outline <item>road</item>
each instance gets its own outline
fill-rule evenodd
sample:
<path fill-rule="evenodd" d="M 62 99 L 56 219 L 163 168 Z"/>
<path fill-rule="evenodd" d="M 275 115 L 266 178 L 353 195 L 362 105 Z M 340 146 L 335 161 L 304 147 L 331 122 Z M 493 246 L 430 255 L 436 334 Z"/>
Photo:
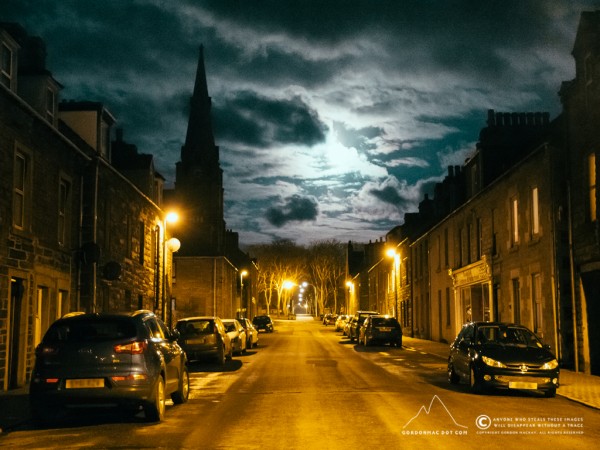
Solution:
<path fill-rule="evenodd" d="M 231 361 L 223 368 L 207 363 L 193 365 L 190 401 L 184 405 L 168 406 L 165 422 L 158 424 L 145 424 L 142 417 L 122 417 L 111 412 L 86 416 L 78 415 L 50 429 L 37 429 L 30 424 L 0 438 L 1 448 L 176 448 L 205 449 L 397 449 L 442 449 L 548 447 L 554 449 L 595 448 L 600 437 L 600 412 L 559 397 L 548 399 L 535 393 L 516 392 L 481 395 L 471 394 L 465 385 L 452 386 L 446 381 L 445 360 L 441 357 L 416 351 L 410 348 L 366 347 L 351 343 L 332 328 L 313 321 L 277 321 L 275 333 L 261 333 L 259 347 Z"/>

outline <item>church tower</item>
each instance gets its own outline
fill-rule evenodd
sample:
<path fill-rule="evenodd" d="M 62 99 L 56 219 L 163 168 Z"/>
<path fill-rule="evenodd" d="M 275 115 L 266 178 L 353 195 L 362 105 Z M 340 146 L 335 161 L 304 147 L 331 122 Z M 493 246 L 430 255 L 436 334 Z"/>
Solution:
<path fill-rule="evenodd" d="M 211 119 L 211 99 L 208 94 L 206 75 L 205 71 L 203 45 L 200 50 L 194 89 L 190 104 L 189 119 L 185 143 L 181 149 L 181 160 L 176 163 L 176 175 L 174 197 L 168 202 L 180 211 L 183 220 L 174 227 L 182 244 L 179 255 L 208 256 L 224 255 L 226 228 L 224 219 L 223 194 L 223 173 L 219 161 L 219 147 L 215 145 Z"/>

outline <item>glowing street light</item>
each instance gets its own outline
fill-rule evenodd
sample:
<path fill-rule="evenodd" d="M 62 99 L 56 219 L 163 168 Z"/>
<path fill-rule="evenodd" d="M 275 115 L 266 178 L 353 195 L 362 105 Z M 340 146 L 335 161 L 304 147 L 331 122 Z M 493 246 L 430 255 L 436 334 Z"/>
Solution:
<path fill-rule="evenodd" d="M 400 254 L 396 252 L 395 248 L 391 248 L 386 251 L 386 255 L 391 258 L 393 258 L 393 269 L 394 295 L 395 299 L 394 308 L 394 317 L 398 319 L 398 278 L 399 280 L 398 274 L 400 262 Z"/>
<path fill-rule="evenodd" d="M 162 317 L 163 321 L 168 322 L 170 328 L 172 325 L 172 310 L 173 306 L 171 301 L 169 307 L 169 314 L 167 314 L 166 307 L 166 287 L 168 282 L 167 273 L 167 250 L 173 253 L 178 251 L 181 245 L 180 241 L 176 238 L 173 237 L 167 240 L 167 223 L 174 223 L 178 221 L 179 217 L 177 213 L 173 211 L 168 211 L 164 217 L 162 227 L 162 282 L 161 303 Z"/>
<path fill-rule="evenodd" d="M 242 308 L 243 304 L 243 296 L 244 284 L 243 279 L 248 275 L 248 271 L 247 270 L 243 270 L 241 271 L 240 272 L 240 308 Z M 247 315 L 247 310 L 248 308 L 246 306 L 246 313 Z"/>

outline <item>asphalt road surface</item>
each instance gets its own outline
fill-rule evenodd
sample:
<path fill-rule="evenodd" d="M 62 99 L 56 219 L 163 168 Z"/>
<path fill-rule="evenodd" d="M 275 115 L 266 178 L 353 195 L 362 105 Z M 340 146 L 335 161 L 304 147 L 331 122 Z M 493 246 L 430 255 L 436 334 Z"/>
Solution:
<path fill-rule="evenodd" d="M 261 333 L 259 347 L 228 362 L 223 369 L 210 362 L 191 365 L 191 395 L 188 403 L 176 406 L 168 405 L 165 422 L 149 425 L 140 417 L 123 416 L 112 411 L 97 413 L 74 414 L 51 428 L 40 429 L 29 424 L 0 438 L 0 448 L 113 448 L 234 449 L 465 449 L 550 448 L 554 449 L 597 448 L 600 436 L 600 412 L 559 397 L 548 399 L 537 393 L 520 391 L 482 395 L 471 394 L 465 385 L 454 386 L 447 383 L 444 358 L 406 347 L 397 348 L 370 346 L 366 348 L 350 342 L 332 327 L 325 327 L 319 321 L 276 321 L 275 333 Z"/>

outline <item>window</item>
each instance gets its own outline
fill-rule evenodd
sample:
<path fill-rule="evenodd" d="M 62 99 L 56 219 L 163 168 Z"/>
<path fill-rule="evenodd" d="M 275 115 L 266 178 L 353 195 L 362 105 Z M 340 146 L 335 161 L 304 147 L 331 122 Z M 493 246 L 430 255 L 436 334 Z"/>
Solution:
<path fill-rule="evenodd" d="M 451 309 L 450 302 L 450 288 L 446 286 L 445 294 L 446 300 L 445 298 L 446 306 L 446 325 L 448 328 L 451 324 L 451 314 L 450 307 Z"/>
<path fill-rule="evenodd" d="M 31 194 L 31 160 L 29 155 L 25 153 L 22 149 L 18 148 L 15 153 L 13 179 L 13 226 L 20 230 L 26 230 L 28 219 L 28 212 Z"/>
<path fill-rule="evenodd" d="M 532 236 L 537 236 L 540 230 L 539 215 L 539 207 L 538 188 L 534 187 L 531 191 L 531 232 Z"/>
<path fill-rule="evenodd" d="M 476 231 L 477 235 L 476 238 L 476 259 L 479 260 L 482 258 L 482 223 L 481 219 L 477 218 L 476 223 Z"/>
<path fill-rule="evenodd" d="M 66 179 L 61 177 L 59 184 L 58 211 L 58 243 L 64 246 L 67 242 L 68 238 L 69 208 L 69 201 L 71 193 L 71 183 Z"/>
<path fill-rule="evenodd" d="M 13 53 L 11 49 L 3 43 L 1 47 L 0 62 L 0 82 L 4 85 L 10 89 L 13 78 Z"/>
<path fill-rule="evenodd" d="M 588 196 L 589 214 L 589 218 L 591 222 L 595 222 L 597 219 L 597 210 L 596 206 L 597 202 L 596 195 L 596 160 L 595 153 L 591 153 L 588 157 Z"/>
<path fill-rule="evenodd" d="M 536 334 L 541 335 L 543 322 L 542 309 L 541 279 L 540 273 L 533 273 L 532 276 L 532 296 L 533 318 L 533 330 Z"/>
<path fill-rule="evenodd" d="M 445 267 L 449 267 L 449 241 L 448 228 L 444 229 L 444 265 Z"/>
<path fill-rule="evenodd" d="M 519 234 L 518 211 L 518 201 L 515 197 L 511 201 L 511 210 L 510 214 L 511 220 L 511 242 L 512 246 L 518 245 L 519 241 Z"/>
<path fill-rule="evenodd" d="M 472 227 L 473 229 L 472 223 L 469 223 L 467 226 L 466 248 L 467 264 L 470 264 L 472 261 L 472 246 L 473 232 Z"/>

